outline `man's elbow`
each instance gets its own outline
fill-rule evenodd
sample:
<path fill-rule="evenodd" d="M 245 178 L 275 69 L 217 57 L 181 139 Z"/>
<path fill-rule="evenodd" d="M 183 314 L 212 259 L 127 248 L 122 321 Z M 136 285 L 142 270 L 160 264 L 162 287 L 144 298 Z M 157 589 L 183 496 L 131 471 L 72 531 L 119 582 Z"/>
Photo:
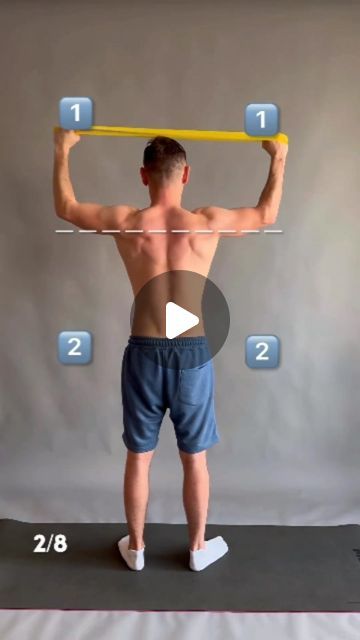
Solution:
<path fill-rule="evenodd" d="M 263 207 L 261 211 L 262 224 L 265 226 L 274 224 L 276 222 L 278 215 L 279 210 L 278 208 L 270 207 Z"/>
<path fill-rule="evenodd" d="M 59 203 L 55 203 L 55 210 L 57 217 L 58 217 L 67 221 L 71 221 L 72 217 L 73 203 L 69 201 Z"/>
<path fill-rule="evenodd" d="M 65 212 L 63 208 L 59 206 L 55 206 L 55 212 L 57 217 L 61 219 L 65 219 Z"/>

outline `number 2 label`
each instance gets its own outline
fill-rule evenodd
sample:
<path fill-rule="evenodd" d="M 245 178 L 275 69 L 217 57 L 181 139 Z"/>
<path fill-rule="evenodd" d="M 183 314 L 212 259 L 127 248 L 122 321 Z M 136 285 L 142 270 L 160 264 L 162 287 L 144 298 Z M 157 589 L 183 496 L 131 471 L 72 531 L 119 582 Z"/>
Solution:
<path fill-rule="evenodd" d="M 248 367 L 252 369 L 274 369 L 278 367 L 280 362 L 280 341 L 277 336 L 268 334 L 251 335 L 246 338 L 245 347 L 245 360 Z"/>
<path fill-rule="evenodd" d="M 58 359 L 61 364 L 72 365 L 83 365 L 88 364 L 92 361 L 93 343 L 93 339 L 91 333 L 87 331 L 63 331 L 58 334 Z"/>
<path fill-rule="evenodd" d="M 68 352 L 68 356 L 82 356 L 82 352 L 77 350 L 81 345 L 81 341 L 79 338 L 73 337 L 68 340 L 68 344 L 74 343 L 75 341 L 75 346 L 69 351 Z"/>
<path fill-rule="evenodd" d="M 262 342 L 258 342 L 255 347 L 256 349 L 263 348 L 263 350 L 256 356 L 256 360 L 269 360 L 269 356 L 265 356 L 264 354 L 269 350 L 269 346 L 268 343 Z"/>

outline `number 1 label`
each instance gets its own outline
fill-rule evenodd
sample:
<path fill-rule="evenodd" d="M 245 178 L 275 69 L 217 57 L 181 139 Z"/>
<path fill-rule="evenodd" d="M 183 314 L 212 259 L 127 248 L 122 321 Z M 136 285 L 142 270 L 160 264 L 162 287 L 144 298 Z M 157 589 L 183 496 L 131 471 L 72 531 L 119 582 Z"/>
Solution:
<path fill-rule="evenodd" d="M 74 117 L 76 122 L 78 123 L 80 120 L 80 105 L 78 102 L 70 107 L 71 111 L 73 110 L 75 111 L 75 115 Z"/>
<path fill-rule="evenodd" d="M 93 125 L 93 102 L 91 98 L 85 97 L 64 97 L 59 102 L 59 123 L 61 128 L 69 130 L 72 129 L 83 130 L 90 129 Z"/>
<path fill-rule="evenodd" d="M 260 117 L 260 125 L 261 129 L 264 129 L 265 127 L 265 112 L 263 109 L 256 114 L 256 117 Z"/>
<path fill-rule="evenodd" d="M 276 105 L 271 103 L 263 104 L 258 104 L 254 103 L 246 106 L 244 122 L 245 131 L 249 136 L 258 137 L 270 137 L 276 135 L 280 129 L 280 120 L 279 109 Z"/>

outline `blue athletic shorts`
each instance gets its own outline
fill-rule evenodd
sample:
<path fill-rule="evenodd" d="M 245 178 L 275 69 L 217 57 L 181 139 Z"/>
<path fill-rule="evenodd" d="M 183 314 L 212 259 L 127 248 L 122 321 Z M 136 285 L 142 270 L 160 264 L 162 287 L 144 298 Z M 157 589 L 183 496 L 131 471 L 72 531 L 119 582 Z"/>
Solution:
<path fill-rule="evenodd" d="M 214 408 L 214 373 L 206 337 L 193 337 L 169 339 L 131 336 L 123 356 L 121 381 L 122 391 L 124 431 L 122 436 L 127 449 L 138 453 L 153 450 L 157 446 L 160 428 L 165 412 L 169 408 L 171 419 L 174 425 L 178 448 L 186 453 L 195 453 L 207 449 L 219 441 Z"/>

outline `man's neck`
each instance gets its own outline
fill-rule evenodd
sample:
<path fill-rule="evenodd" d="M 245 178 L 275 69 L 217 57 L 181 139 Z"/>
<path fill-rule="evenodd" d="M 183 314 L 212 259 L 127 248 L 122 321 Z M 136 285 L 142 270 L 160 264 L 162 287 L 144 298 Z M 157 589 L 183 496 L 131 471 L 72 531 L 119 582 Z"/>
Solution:
<path fill-rule="evenodd" d="M 177 190 L 172 188 L 153 189 L 149 188 L 150 196 L 150 200 L 151 206 L 160 206 L 166 208 L 181 208 L 182 193 Z"/>

